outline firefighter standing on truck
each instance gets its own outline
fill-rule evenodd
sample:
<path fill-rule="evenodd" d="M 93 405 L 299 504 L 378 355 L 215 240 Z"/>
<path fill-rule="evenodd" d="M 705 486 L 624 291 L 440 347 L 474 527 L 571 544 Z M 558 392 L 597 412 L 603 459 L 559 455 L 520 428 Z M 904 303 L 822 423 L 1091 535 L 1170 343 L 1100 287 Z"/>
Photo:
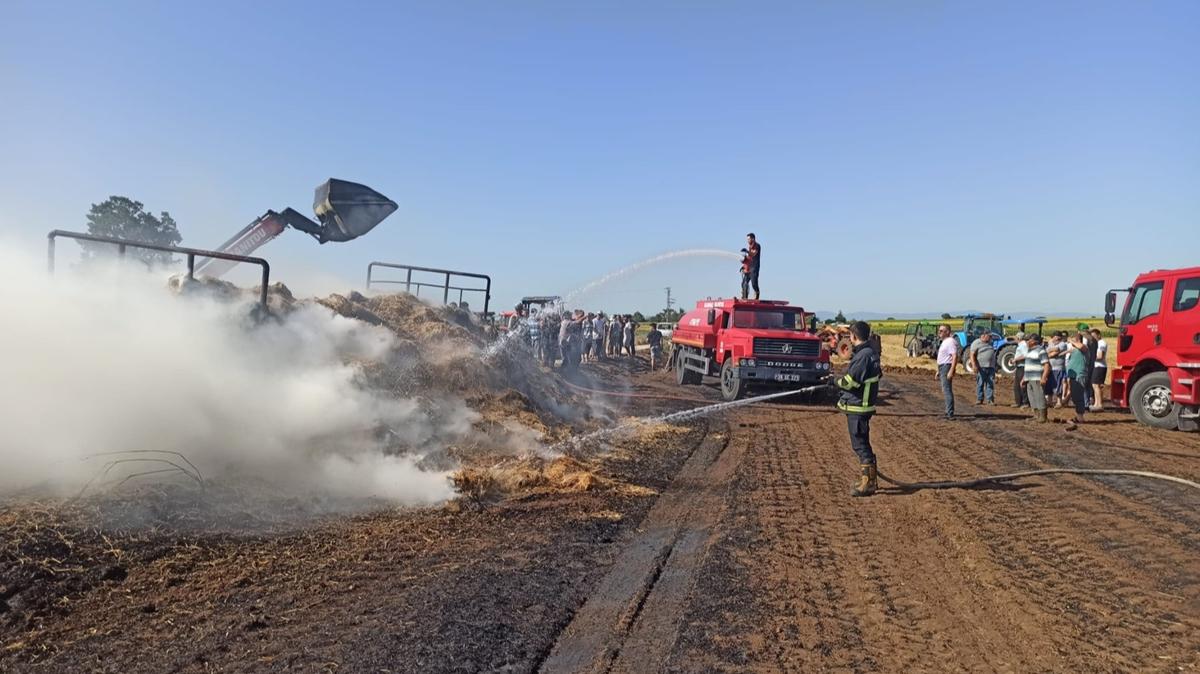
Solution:
<path fill-rule="evenodd" d="M 759 276 L 761 253 L 761 246 L 757 243 L 755 233 L 747 233 L 747 248 L 740 249 L 743 254 L 741 269 L 742 274 L 741 299 L 748 299 L 749 287 L 753 285 L 755 301 L 760 298 L 759 283 Z"/>
<path fill-rule="evenodd" d="M 877 489 L 877 475 L 876 458 L 870 442 L 870 420 L 874 413 L 881 373 L 879 356 L 872 344 L 870 327 L 866 322 L 856 321 L 850 328 L 853 352 L 847 373 L 836 382 L 842 393 L 836 407 L 846 413 L 851 446 L 859 460 L 861 471 L 860 479 L 850 494 L 855 497 L 871 496 Z"/>

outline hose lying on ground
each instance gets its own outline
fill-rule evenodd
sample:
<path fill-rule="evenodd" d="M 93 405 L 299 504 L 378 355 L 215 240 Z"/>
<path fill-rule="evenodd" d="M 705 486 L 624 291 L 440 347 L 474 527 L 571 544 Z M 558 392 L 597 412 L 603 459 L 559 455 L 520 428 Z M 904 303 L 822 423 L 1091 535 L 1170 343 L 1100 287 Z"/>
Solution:
<path fill-rule="evenodd" d="M 894 479 L 878 471 L 879 480 L 905 490 L 946 489 L 968 489 L 985 484 L 1007 482 L 1040 475 L 1061 474 L 1127 476 L 1164 480 L 1200 490 L 1200 483 L 1173 476 L 1145 471 L 1113 469 L 1088 469 L 1064 467 L 1058 468 L 1039 469 L 985 476 L 976 479 L 921 482 L 908 483 Z M 664 415 L 650 421 L 665 421 L 697 416 L 770 399 L 816 390 L 831 385 L 822 384 L 799 389 L 725 403 L 721 403 Z M 563 380 L 569 387 L 588 392 L 622 397 L 667 399 L 689 402 L 703 402 L 697 399 L 653 394 L 642 394 L 591 389 Z"/>
<path fill-rule="evenodd" d="M 1157 479 L 1176 483 L 1200 490 L 1200 483 L 1173 476 L 1145 471 L 1108 469 L 1056 468 L 1049 468 L 986 476 L 974 479 L 957 481 L 939 481 L 908 483 L 893 479 L 881 472 L 877 472 L 880 480 L 905 490 L 944 489 L 967 489 L 990 483 L 1006 482 L 1038 475 L 1061 474 L 1131 476 Z"/>

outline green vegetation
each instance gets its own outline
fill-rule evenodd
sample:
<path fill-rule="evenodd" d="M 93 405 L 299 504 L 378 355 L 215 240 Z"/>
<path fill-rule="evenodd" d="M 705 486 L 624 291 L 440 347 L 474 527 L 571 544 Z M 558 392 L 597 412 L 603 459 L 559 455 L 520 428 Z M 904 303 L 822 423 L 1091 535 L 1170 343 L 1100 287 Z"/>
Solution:
<path fill-rule="evenodd" d="M 145 211 L 142 203 L 123 196 L 113 196 L 99 204 L 93 204 L 87 215 L 87 230 L 89 234 L 137 242 L 169 246 L 179 244 L 182 240 L 175 221 L 165 210 L 157 217 Z M 171 262 L 171 255 L 167 253 L 131 247 L 126 254 L 152 264 L 164 264 Z M 113 245 L 88 242 L 80 242 L 85 260 L 93 259 L 101 255 L 115 254 L 116 250 Z"/>
<path fill-rule="evenodd" d="M 1072 331 L 1076 330 L 1079 323 L 1086 323 L 1089 327 L 1098 328 L 1106 338 L 1115 337 L 1117 333 L 1116 328 L 1108 328 L 1101 317 L 1050 317 L 1043 329 L 1044 333 L 1048 333 L 1061 330 Z M 904 333 L 905 326 L 917 320 L 877 320 L 870 322 L 873 331 L 882 335 L 900 335 Z M 961 328 L 962 322 L 962 317 L 954 317 L 947 320 L 927 319 L 920 322 L 949 322 L 956 330 Z"/>

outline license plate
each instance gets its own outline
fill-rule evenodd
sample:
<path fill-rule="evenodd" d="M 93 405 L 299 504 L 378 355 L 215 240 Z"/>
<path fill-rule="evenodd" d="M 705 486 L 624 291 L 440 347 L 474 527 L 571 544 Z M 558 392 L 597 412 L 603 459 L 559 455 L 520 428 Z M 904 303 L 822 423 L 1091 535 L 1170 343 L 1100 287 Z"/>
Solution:
<path fill-rule="evenodd" d="M 775 381 L 784 382 L 796 382 L 800 381 L 800 376 L 797 374 L 776 374 L 774 378 Z"/>

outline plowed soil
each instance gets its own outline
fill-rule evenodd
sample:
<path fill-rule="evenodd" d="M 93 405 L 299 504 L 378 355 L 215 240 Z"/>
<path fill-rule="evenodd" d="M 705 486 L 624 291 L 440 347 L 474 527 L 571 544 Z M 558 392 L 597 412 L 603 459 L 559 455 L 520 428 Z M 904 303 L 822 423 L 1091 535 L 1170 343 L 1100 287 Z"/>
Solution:
<path fill-rule="evenodd" d="M 0 670 L 33 672 L 294 671 L 391 672 L 597 672 L 1194 671 L 1200 668 L 1200 492 L 1167 483 L 1104 477 L 1054 476 L 976 489 L 908 492 L 890 487 L 869 500 L 847 497 L 856 471 L 842 416 L 820 402 L 749 406 L 666 433 L 616 438 L 589 457 L 603 487 L 579 491 L 533 490 L 496 503 L 462 502 L 434 509 L 381 512 L 272 534 L 202 535 L 153 543 L 153 551 L 63 598 L 35 624 L 4 624 L 0 636 Z M 1053 466 L 1131 468 L 1200 480 L 1200 436 L 1150 431 L 1118 411 L 1093 415 L 1077 433 L 1025 421 L 1002 382 L 999 407 L 973 407 L 965 379 L 959 383 L 960 422 L 941 421 L 938 385 L 925 373 L 889 373 L 873 434 L 883 472 L 904 480 L 937 480 Z M 666 374 L 612 365 L 595 367 L 578 384 L 650 395 L 716 400 L 712 386 L 676 388 Z M 690 400 L 624 399 L 624 413 L 641 415 L 695 405 Z"/>

